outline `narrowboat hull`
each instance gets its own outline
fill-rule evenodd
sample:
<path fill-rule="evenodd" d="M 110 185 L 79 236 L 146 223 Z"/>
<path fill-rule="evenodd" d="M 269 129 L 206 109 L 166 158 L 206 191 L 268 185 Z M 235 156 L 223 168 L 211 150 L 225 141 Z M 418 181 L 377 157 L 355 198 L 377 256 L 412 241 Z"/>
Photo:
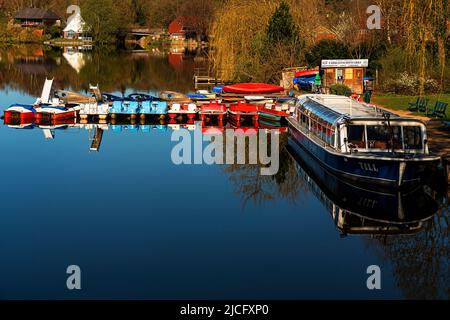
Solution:
<path fill-rule="evenodd" d="M 344 234 L 414 234 L 423 229 L 426 221 L 430 220 L 439 209 L 438 204 L 424 190 L 424 185 L 419 185 L 414 189 L 403 192 L 391 189 L 391 193 L 373 186 L 369 189 L 365 189 L 349 184 L 322 167 L 309 153 L 304 151 L 293 139 L 289 137 L 287 151 L 296 163 L 297 172 L 301 178 L 316 197 L 327 206 L 339 230 Z"/>
<path fill-rule="evenodd" d="M 391 158 L 387 156 L 381 156 L 358 154 L 340 154 L 334 150 L 329 149 L 314 141 L 304 132 L 298 127 L 294 119 L 288 117 L 289 127 L 289 132 L 295 142 L 307 152 L 311 154 L 321 165 L 335 174 L 350 182 L 363 185 L 377 185 L 390 188 L 405 188 L 419 184 L 430 166 L 438 165 L 440 161 L 440 157 L 427 156 L 412 158 Z"/>

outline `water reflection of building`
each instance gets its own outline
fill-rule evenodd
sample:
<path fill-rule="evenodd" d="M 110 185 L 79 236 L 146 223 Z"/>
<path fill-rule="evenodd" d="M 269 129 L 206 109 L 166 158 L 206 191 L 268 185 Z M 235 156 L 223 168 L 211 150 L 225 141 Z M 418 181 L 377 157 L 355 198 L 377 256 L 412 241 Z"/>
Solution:
<path fill-rule="evenodd" d="M 32 50 L 28 50 L 25 52 L 14 55 L 14 64 L 21 72 L 25 74 L 40 75 L 46 75 L 53 70 L 56 66 L 56 61 L 51 59 L 47 59 L 43 50 L 40 46 Z"/>
<path fill-rule="evenodd" d="M 187 69 L 192 69 L 194 64 L 197 62 L 195 60 L 198 55 L 198 49 L 193 49 L 191 50 L 183 46 L 172 46 L 169 51 L 168 60 L 169 64 L 177 71 L 183 71 Z"/>
<path fill-rule="evenodd" d="M 305 181 L 308 188 L 326 207 L 340 232 L 344 235 L 349 234 L 405 234 L 416 233 L 423 229 L 439 210 L 438 202 L 431 197 L 423 186 L 407 193 L 396 192 L 388 193 L 375 190 L 365 190 L 343 182 L 320 166 L 312 157 L 301 150 L 294 140 L 289 139 L 288 151 L 296 162 L 297 171 L 301 179 Z"/>
<path fill-rule="evenodd" d="M 87 47 L 64 47 L 64 50 L 63 55 L 66 60 L 73 69 L 74 69 L 78 74 L 85 65 L 85 56 L 83 51 L 85 50 L 89 50 L 91 48 Z"/>

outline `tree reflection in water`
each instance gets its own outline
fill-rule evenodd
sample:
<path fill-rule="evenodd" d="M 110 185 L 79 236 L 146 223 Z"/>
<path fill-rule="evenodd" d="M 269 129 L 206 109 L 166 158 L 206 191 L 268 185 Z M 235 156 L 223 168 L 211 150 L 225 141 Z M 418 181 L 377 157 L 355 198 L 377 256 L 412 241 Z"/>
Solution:
<path fill-rule="evenodd" d="M 242 199 L 242 205 L 244 209 L 249 201 L 259 206 L 263 205 L 269 201 L 276 201 L 280 199 L 285 199 L 294 204 L 298 204 L 301 200 L 302 190 L 305 190 L 305 185 L 300 178 L 298 179 L 295 167 L 294 162 L 287 152 L 285 147 L 287 143 L 288 137 L 287 133 L 280 136 L 280 147 L 279 170 L 277 174 L 273 176 L 262 176 L 260 173 L 261 164 L 255 165 L 229 165 L 225 167 L 224 171 L 234 186 L 236 195 Z M 246 142 L 246 153 L 248 156 L 248 139 Z"/>
<path fill-rule="evenodd" d="M 0 48 L 0 89 L 10 88 L 34 96 L 40 95 L 45 78 L 54 78 L 58 88 L 63 89 L 69 89 L 80 92 L 87 92 L 90 84 L 98 84 L 103 92 L 123 91 L 129 89 L 148 92 L 150 90 L 171 90 L 185 92 L 191 91 L 193 84 L 193 74 L 195 68 L 203 68 L 206 61 L 195 57 L 207 55 L 199 49 L 181 52 L 178 60 L 169 59 L 170 53 L 165 51 L 154 54 L 150 51 L 131 52 L 118 50 L 114 47 L 107 47 L 95 48 L 91 51 L 80 51 L 80 57 L 83 61 L 82 67 L 78 70 L 72 66 L 63 56 L 63 49 L 44 47 L 33 45 L 19 46 Z"/>
<path fill-rule="evenodd" d="M 440 210 L 430 219 L 424 219 L 422 227 L 412 231 L 405 228 L 405 232 L 392 234 L 392 228 L 380 229 L 372 233 L 368 232 L 362 237 L 368 249 L 392 264 L 396 284 L 402 291 L 405 297 L 409 299 L 450 299 L 450 260 L 449 209 L 446 191 L 441 191 L 436 193 L 430 193 L 429 200 L 435 201 L 436 208 Z M 236 165 L 228 166 L 225 171 L 234 187 L 236 195 L 241 197 L 244 208 L 250 202 L 257 206 L 262 206 L 269 201 L 287 200 L 294 204 L 299 204 L 302 199 L 302 195 L 313 194 L 322 202 L 327 201 L 325 205 L 328 209 L 334 206 L 331 199 L 339 199 L 340 195 L 330 195 L 329 191 L 317 192 L 317 184 L 311 182 L 312 178 L 297 171 L 295 160 L 290 156 L 286 149 L 288 139 L 286 134 L 282 136 L 280 150 L 280 171 L 273 177 L 260 175 L 259 165 Z M 409 206 L 409 213 L 416 218 L 413 207 Z M 324 184 L 333 184 L 331 180 L 326 180 Z M 352 198 L 356 201 L 360 195 L 357 194 Z M 350 224 L 353 219 L 349 219 Z M 383 230 L 387 231 L 383 235 Z"/>
<path fill-rule="evenodd" d="M 377 252 L 391 261 L 393 266 L 397 286 L 401 288 L 406 298 L 411 299 L 450 299 L 450 273 L 449 212 L 448 207 L 443 207 L 427 225 L 423 231 L 411 236 L 402 235 L 398 236 L 382 236 L 378 235 L 368 239 L 368 247 L 375 249 Z"/>

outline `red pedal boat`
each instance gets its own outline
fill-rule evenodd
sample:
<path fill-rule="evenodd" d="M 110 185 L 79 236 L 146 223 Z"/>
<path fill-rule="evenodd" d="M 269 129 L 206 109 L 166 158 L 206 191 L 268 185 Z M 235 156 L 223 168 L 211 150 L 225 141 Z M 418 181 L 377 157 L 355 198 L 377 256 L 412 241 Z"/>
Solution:
<path fill-rule="evenodd" d="M 252 117 L 255 122 L 259 119 L 258 106 L 244 102 L 239 102 L 235 104 L 231 104 L 229 109 L 228 112 L 231 116 L 233 118 L 237 121 L 241 121 L 243 117 Z"/>
<path fill-rule="evenodd" d="M 21 121 L 19 122 L 24 122 L 33 121 L 35 117 L 36 108 L 32 105 L 14 104 L 9 107 L 9 108 L 5 110 L 4 115 L 5 121 L 9 122 L 13 119 L 18 119 Z"/>
<path fill-rule="evenodd" d="M 278 93 L 284 91 L 284 87 L 269 84 L 259 83 L 244 83 L 240 84 L 231 85 L 223 87 L 223 92 L 227 93 L 244 94 L 265 94 Z"/>
<path fill-rule="evenodd" d="M 203 121 L 207 117 L 212 117 L 214 116 L 218 118 L 218 120 L 223 120 L 227 113 L 227 108 L 225 104 L 219 103 L 215 101 L 211 101 L 209 104 L 205 104 L 200 107 L 199 116 L 200 114 L 200 119 Z"/>
<path fill-rule="evenodd" d="M 70 119 L 77 118 L 81 108 L 79 105 L 41 105 L 37 111 L 35 115 L 36 119 L 60 120 L 65 119 Z"/>
<path fill-rule="evenodd" d="M 177 103 L 175 103 L 171 105 L 169 110 L 168 113 L 170 119 L 174 119 L 181 116 L 186 115 L 189 120 L 191 120 L 195 118 L 199 110 L 198 109 L 196 104 L 192 103 L 185 103 L 181 104 Z"/>
<path fill-rule="evenodd" d="M 287 104 L 281 105 L 283 104 L 267 104 L 259 107 L 258 110 L 260 118 L 265 119 L 270 121 L 274 121 L 278 122 L 282 120 L 282 119 L 290 116 L 292 111 Z"/>

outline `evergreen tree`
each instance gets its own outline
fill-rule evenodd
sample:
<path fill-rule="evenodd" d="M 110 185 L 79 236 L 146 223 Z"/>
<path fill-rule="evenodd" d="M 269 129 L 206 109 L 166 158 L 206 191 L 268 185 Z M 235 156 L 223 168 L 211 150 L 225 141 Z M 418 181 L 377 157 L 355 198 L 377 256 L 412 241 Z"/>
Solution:
<path fill-rule="evenodd" d="M 284 42 L 285 43 L 291 43 L 297 40 L 298 36 L 298 30 L 293 18 L 290 12 L 290 8 L 288 4 L 284 1 L 282 1 L 274 13 L 269 22 L 267 30 L 267 38 L 270 43 Z"/>

